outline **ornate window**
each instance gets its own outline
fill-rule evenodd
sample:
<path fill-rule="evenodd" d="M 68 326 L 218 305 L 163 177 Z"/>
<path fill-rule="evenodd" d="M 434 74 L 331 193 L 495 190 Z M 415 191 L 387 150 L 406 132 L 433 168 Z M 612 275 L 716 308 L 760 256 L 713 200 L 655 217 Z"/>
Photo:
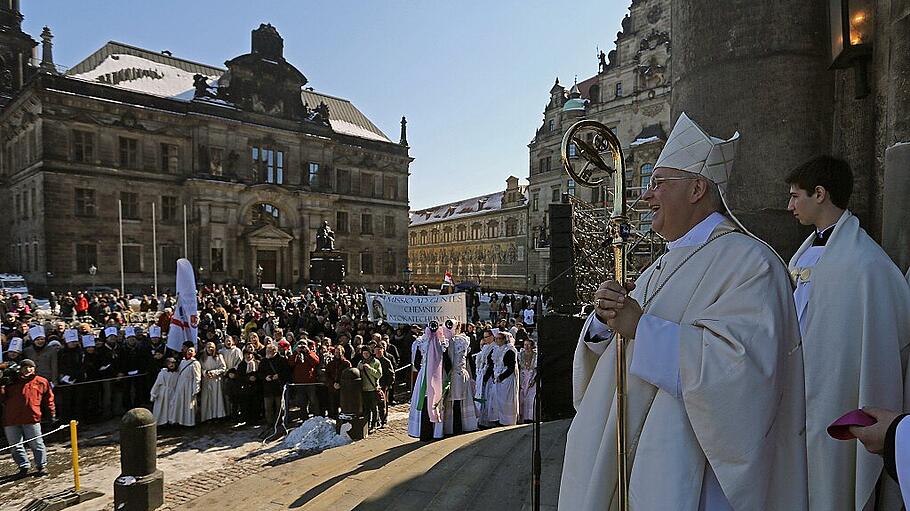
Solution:
<path fill-rule="evenodd" d="M 138 194 L 131 192 L 121 192 L 120 195 L 122 218 L 127 219 L 136 220 L 140 219 L 140 212 Z"/>
<path fill-rule="evenodd" d="M 506 222 L 506 236 L 509 237 L 518 235 L 518 220 L 514 218 L 509 218 Z"/>
<path fill-rule="evenodd" d="M 73 159 L 78 162 L 91 163 L 94 159 L 94 145 L 93 134 L 90 132 L 79 130 L 73 130 L 72 134 L 73 138 Z"/>
<path fill-rule="evenodd" d="M 258 178 L 259 182 L 266 183 L 276 184 L 280 185 L 284 183 L 284 152 L 267 147 L 254 147 L 251 148 L 253 166 Z"/>
<path fill-rule="evenodd" d="M 175 175 L 178 171 L 179 163 L 179 149 L 177 145 L 165 143 L 161 143 L 161 170 Z"/>
<path fill-rule="evenodd" d="M 310 187 L 315 188 L 320 187 L 320 167 L 319 163 L 313 162 L 308 162 L 308 183 Z"/>
<path fill-rule="evenodd" d="M 88 189 L 76 188 L 74 193 L 75 201 L 74 215 L 79 216 L 87 216 L 92 217 L 96 215 L 95 189 Z"/>
<path fill-rule="evenodd" d="M 136 169 L 139 167 L 138 146 L 138 140 L 134 138 L 124 137 L 119 137 L 119 153 L 120 155 L 119 164 L 121 168 L 132 169 Z"/>
<path fill-rule="evenodd" d="M 275 206 L 268 203 L 259 203 L 252 209 L 251 218 L 251 223 L 256 224 L 266 222 L 278 223 L 280 219 L 280 210 Z"/>

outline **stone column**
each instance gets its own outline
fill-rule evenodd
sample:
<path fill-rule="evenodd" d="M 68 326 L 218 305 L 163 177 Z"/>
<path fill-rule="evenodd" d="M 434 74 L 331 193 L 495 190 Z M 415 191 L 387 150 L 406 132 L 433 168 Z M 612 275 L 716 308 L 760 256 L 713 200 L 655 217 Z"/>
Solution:
<path fill-rule="evenodd" d="M 902 271 L 906 271 L 910 262 L 910 210 L 905 203 L 910 191 L 910 62 L 906 57 L 910 51 L 910 0 L 894 0 L 891 4 L 891 14 L 886 18 L 889 22 L 878 24 L 888 32 L 876 38 L 876 45 L 888 44 L 887 53 L 882 60 L 888 62 L 886 107 L 888 125 L 884 126 L 885 146 L 882 216 L 882 246 Z M 879 12 L 878 17 L 885 16 Z"/>
<path fill-rule="evenodd" d="M 829 50 L 826 2 L 789 0 L 774 3 L 736 0 L 720 3 L 710 0 L 672 2 L 672 122 L 684 111 L 711 135 L 726 138 L 738 130 L 742 135 L 730 185 L 731 208 L 749 229 L 772 244 L 786 259 L 794 252 L 803 237 L 796 221 L 786 212 L 787 188 L 782 179 L 792 167 L 818 154 L 830 152 L 832 76 L 828 68 Z"/>

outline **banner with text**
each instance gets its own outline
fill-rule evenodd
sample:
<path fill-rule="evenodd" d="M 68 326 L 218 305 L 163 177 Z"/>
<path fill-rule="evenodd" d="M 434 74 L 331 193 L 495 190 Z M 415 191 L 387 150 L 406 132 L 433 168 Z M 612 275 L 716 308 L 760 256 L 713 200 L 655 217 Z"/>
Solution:
<path fill-rule="evenodd" d="M 467 322 L 466 300 L 465 293 L 442 295 L 420 296 L 366 293 L 368 311 L 370 319 L 375 322 L 381 321 L 393 324 L 413 324 L 424 325 L 433 320 L 443 323 L 447 319 L 452 319 L 463 323 Z"/>

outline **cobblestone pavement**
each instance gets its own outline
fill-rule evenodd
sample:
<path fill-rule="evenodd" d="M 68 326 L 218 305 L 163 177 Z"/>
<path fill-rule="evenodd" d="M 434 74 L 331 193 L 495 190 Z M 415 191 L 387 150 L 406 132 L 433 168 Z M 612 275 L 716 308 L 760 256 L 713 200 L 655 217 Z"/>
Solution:
<path fill-rule="evenodd" d="M 159 509 L 163 511 L 171 511 L 180 509 L 182 505 L 242 478 L 258 473 L 266 469 L 296 460 L 315 453 L 297 453 L 277 446 L 260 453 L 253 453 L 235 459 L 224 468 L 204 472 L 183 480 L 165 483 L 165 506 Z M 401 404 L 390 407 L 389 414 L 389 422 L 386 428 L 376 430 L 364 441 L 368 442 L 372 439 L 390 436 L 407 431 L 408 404 Z M 114 511 L 112 503 L 104 511 Z"/>
<path fill-rule="evenodd" d="M 263 444 L 259 439 L 262 428 L 234 428 L 226 422 L 204 423 L 193 428 L 165 427 L 159 429 L 157 466 L 165 473 L 165 505 L 162 509 L 175 510 L 193 499 L 245 477 L 313 453 L 298 453 L 283 447 L 280 440 Z M 113 482 L 120 474 L 119 421 L 114 420 L 106 423 L 80 428 L 80 472 L 82 487 L 103 492 L 103 497 L 69 508 L 74 511 L 113 510 Z M 73 488 L 73 479 L 67 430 L 54 435 L 48 443 L 50 476 L 42 478 L 30 477 L 18 480 L 3 480 L 2 475 L 15 473 L 16 467 L 7 453 L 0 457 L 0 511 L 19 510 L 32 499 Z M 402 404 L 391 407 L 389 427 L 376 431 L 366 440 L 391 434 L 395 431 L 406 431 L 408 405 Z"/>

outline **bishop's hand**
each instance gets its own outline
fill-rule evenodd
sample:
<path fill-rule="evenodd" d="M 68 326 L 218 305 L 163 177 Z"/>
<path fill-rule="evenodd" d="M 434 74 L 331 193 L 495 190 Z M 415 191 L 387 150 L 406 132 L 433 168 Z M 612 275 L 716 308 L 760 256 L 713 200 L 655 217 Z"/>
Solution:
<path fill-rule="evenodd" d="M 641 306 L 636 300 L 627 294 L 635 288 L 635 283 L 626 282 L 624 286 L 615 281 L 608 281 L 603 283 L 595 293 L 596 304 L 595 313 L 600 320 L 605 323 L 614 331 L 627 338 L 633 338 L 643 312 Z"/>

